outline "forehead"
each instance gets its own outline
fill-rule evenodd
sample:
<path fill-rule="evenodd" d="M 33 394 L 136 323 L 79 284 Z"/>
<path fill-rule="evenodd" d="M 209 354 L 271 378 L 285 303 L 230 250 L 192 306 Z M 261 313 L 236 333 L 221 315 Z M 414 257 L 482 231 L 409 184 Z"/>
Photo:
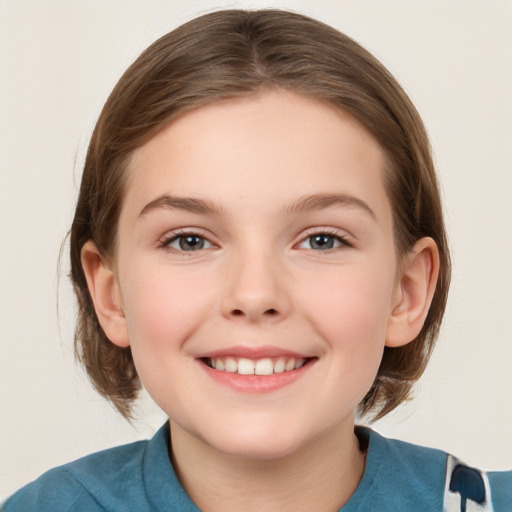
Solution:
<path fill-rule="evenodd" d="M 284 91 L 272 91 L 251 97 L 212 104 L 187 113 L 176 119 L 146 144 L 134 152 L 129 166 L 125 202 L 143 207 L 148 202 L 163 194 L 213 198 L 228 208 L 235 207 L 250 208 L 254 211 L 279 203 L 290 203 L 306 193 L 345 193 L 372 202 L 377 210 L 388 207 L 383 183 L 384 155 L 376 140 L 353 118 L 344 112 L 312 99 Z"/>

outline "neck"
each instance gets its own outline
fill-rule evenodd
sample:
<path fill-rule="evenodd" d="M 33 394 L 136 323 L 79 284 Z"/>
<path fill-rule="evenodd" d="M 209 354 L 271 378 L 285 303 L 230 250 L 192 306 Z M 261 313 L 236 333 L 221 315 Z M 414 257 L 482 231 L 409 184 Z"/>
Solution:
<path fill-rule="evenodd" d="M 314 510 L 335 512 L 345 504 L 356 489 L 364 471 L 364 456 L 359 449 L 359 443 L 353 431 L 353 422 L 346 427 L 329 432 L 293 453 L 278 458 L 266 459 L 244 458 L 222 453 L 192 436 L 171 421 L 171 440 L 173 464 L 182 485 L 196 505 L 204 512 L 229 512 L 243 510 L 248 512 L 285 511 L 304 512 Z"/>

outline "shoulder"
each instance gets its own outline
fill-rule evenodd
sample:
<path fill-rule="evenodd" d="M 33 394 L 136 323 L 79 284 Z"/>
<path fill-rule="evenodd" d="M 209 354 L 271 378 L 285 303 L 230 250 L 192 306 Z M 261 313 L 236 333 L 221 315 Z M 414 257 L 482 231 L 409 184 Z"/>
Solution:
<path fill-rule="evenodd" d="M 137 501 L 144 494 L 141 467 L 141 461 L 148 443 L 146 440 L 102 451 L 48 471 L 35 481 L 25 486 L 7 500 L 2 510 L 4 512 L 47 512 L 62 512 L 76 510 L 98 511 L 103 510 L 121 510 L 126 509 L 120 501 L 121 495 L 124 503 L 132 497 Z"/>
<path fill-rule="evenodd" d="M 170 446 L 169 423 L 165 423 L 149 441 L 142 441 L 96 453 L 52 470 L 14 494 L 4 505 L 3 512 L 66 512 L 70 511 L 105 512 L 133 511 L 138 512 L 152 512 L 159 510 L 186 512 L 200 512 L 183 489 L 174 471 L 169 455 Z"/>
<path fill-rule="evenodd" d="M 497 473 L 489 473 L 469 466 L 445 452 L 383 437 L 369 429 L 361 428 L 356 432 L 369 444 L 367 467 L 360 486 L 366 486 L 364 494 L 373 496 L 385 503 L 390 503 L 390 510 L 409 510 L 422 511 L 441 510 L 459 512 L 463 502 L 468 504 L 473 501 L 480 511 L 509 512 L 512 508 L 512 471 Z M 372 488 L 370 493 L 368 487 Z"/>
<path fill-rule="evenodd" d="M 367 478 L 366 484 L 372 486 L 372 492 L 367 494 L 384 503 L 390 503 L 390 510 L 414 510 L 418 512 L 437 510 L 442 510 L 442 501 L 445 477 L 446 453 L 439 450 L 424 447 L 393 439 L 388 439 L 369 429 L 363 428 L 358 431 L 358 435 L 366 437 L 368 444 L 367 465 L 363 481 Z"/>
<path fill-rule="evenodd" d="M 89 510 L 93 511 L 98 510 L 90 493 L 63 467 L 59 467 L 48 471 L 35 481 L 25 486 L 8 499 L 2 508 L 2 512 L 19 512 L 23 511 L 34 512 L 39 510 L 43 512 L 54 510 L 60 512 L 65 512 L 79 509 Z"/>
<path fill-rule="evenodd" d="M 495 506 L 494 512 L 510 512 L 512 509 L 512 470 L 508 471 L 490 472 L 488 474 L 492 496 L 492 501 Z"/>
<path fill-rule="evenodd" d="M 477 505 L 480 512 L 510 512 L 512 508 L 512 471 L 494 472 L 489 472 L 469 466 L 452 455 L 448 455 L 447 458 L 444 497 L 444 503 L 446 512 L 459 511 L 462 504 L 466 507 Z"/>

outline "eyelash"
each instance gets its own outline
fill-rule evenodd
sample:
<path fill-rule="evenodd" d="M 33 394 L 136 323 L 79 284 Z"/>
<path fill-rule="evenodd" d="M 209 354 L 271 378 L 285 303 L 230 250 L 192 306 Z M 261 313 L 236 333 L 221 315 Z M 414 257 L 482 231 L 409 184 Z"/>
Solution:
<path fill-rule="evenodd" d="M 316 237 L 325 236 L 333 239 L 340 244 L 336 247 L 333 247 L 322 250 L 323 249 L 305 248 L 308 250 L 320 253 L 328 253 L 348 247 L 353 247 L 353 246 L 344 235 L 340 235 L 336 230 L 327 228 L 315 229 L 306 234 L 297 245 L 300 245 Z M 158 247 L 170 252 L 189 254 L 196 251 L 175 248 L 170 246 L 172 243 L 187 237 L 195 237 L 211 245 L 207 249 L 214 247 L 214 243 L 202 234 L 195 231 L 176 231 L 171 235 L 164 238 L 159 242 Z M 204 246 L 196 250 L 205 250 Z"/>
<path fill-rule="evenodd" d="M 191 254 L 189 253 L 196 252 L 192 250 L 178 249 L 171 246 L 172 243 L 181 239 L 188 237 L 195 237 L 200 239 L 208 243 L 213 247 L 215 245 L 210 240 L 201 233 L 194 231 L 180 231 L 182 230 L 173 232 L 170 236 L 164 237 L 159 243 L 158 247 L 170 252 Z M 210 247 L 206 248 L 209 249 Z"/>
<path fill-rule="evenodd" d="M 341 234 L 337 230 L 330 228 L 314 228 L 304 236 L 299 243 L 300 245 L 311 239 L 315 237 L 321 236 L 325 236 L 333 239 L 339 243 L 338 247 L 334 247 L 323 250 L 316 250 L 312 248 L 307 249 L 319 253 L 329 253 L 341 249 L 353 247 L 346 236 Z"/>

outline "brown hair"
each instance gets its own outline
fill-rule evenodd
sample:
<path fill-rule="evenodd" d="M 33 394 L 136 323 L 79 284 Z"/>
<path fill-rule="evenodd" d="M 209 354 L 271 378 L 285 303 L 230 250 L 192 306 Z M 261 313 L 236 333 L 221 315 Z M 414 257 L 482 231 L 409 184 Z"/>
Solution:
<path fill-rule="evenodd" d="M 204 15 L 185 24 L 161 38 L 144 51 L 122 76 L 109 97 L 96 124 L 88 149 L 76 211 L 71 231 L 71 275 L 79 305 L 75 344 L 76 357 L 84 365 L 95 388 L 115 405 L 126 418 L 130 416 L 131 404 L 140 386 L 130 348 L 120 348 L 109 342 L 98 322 L 83 272 L 80 255 L 84 243 L 91 239 L 107 261 L 114 256 L 117 225 L 123 198 L 126 165 L 132 154 L 178 115 L 195 108 L 223 100 L 251 95 L 266 89 L 282 88 L 316 99 L 349 113 L 363 125 L 381 145 L 387 157 L 385 183 L 393 211 L 395 240 L 398 256 L 404 256 L 422 236 L 434 238 L 439 250 L 441 270 L 432 304 L 422 330 L 414 341 L 402 347 L 385 349 L 376 380 L 360 405 L 360 413 L 381 417 L 408 398 L 413 384 L 423 373 L 438 334 L 446 303 L 450 277 L 450 263 L 438 186 L 426 132 L 418 113 L 405 93 L 386 69 L 370 54 L 350 38 L 322 23 L 298 14 L 277 10 L 226 10 Z"/>

